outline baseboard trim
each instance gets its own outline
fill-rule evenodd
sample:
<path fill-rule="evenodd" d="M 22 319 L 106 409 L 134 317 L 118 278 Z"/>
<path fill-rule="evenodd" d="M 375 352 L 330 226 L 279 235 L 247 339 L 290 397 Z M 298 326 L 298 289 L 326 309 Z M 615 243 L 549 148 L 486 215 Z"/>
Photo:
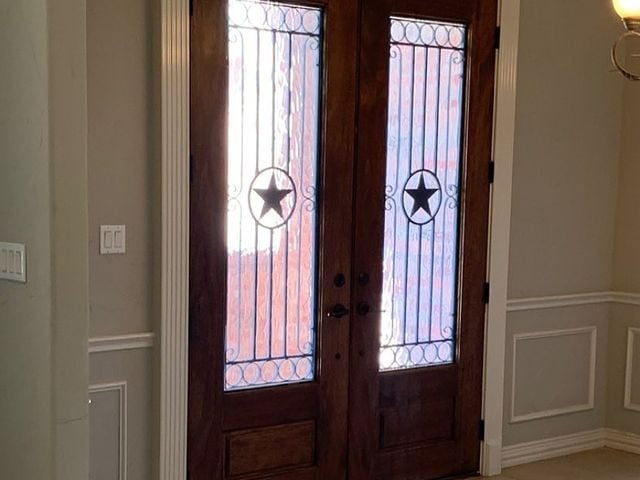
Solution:
<path fill-rule="evenodd" d="M 598 429 L 591 431 L 536 441 L 519 444 L 503 448 L 502 459 L 503 468 L 515 466 L 563 456 L 604 447 L 606 443 L 606 429 Z"/>
<path fill-rule="evenodd" d="M 620 431 L 612 429 L 606 429 L 606 446 L 610 448 L 636 454 L 640 454 L 640 435 Z"/>
<path fill-rule="evenodd" d="M 502 467 L 506 468 L 564 456 L 600 448 L 606 447 L 631 453 L 640 454 L 640 435 L 620 431 L 613 429 L 604 428 L 579 433 L 504 447 L 502 451 Z"/>

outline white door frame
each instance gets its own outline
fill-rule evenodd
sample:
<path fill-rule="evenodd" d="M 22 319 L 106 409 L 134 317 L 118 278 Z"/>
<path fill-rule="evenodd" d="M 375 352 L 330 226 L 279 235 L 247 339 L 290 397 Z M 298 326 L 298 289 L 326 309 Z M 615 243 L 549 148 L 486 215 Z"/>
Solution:
<path fill-rule="evenodd" d="M 162 44 L 162 223 L 161 321 L 159 336 L 160 355 L 159 393 L 160 397 L 158 453 L 159 457 L 159 480 L 182 480 L 186 477 L 188 349 L 189 150 L 189 0 L 161 0 Z M 502 40 L 497 69 L 494 154 L 496 173 L 492 196 L 489 260 L 489 275 L 491 287 L 487 326 L 484 399 L 485 441 L 483 447 L 482 474 L 497 475 L 501 469 L 503 392 L 509 242 L 517 61 L 520 0 L 501 0 L 499 21 L 502 28 Z"/>
<path fill-rule="evenodd" d="M 487 320 L 484 377 L 484 404 L 485 438 L 482 448 L 481 474 L 488 476 L 501 474 L 502 465 L 502 447 L 503 405 L 507 303 L 507 290 L 511 215 L 512 173 L 514 150 L 517 70 L 520 16 L 520 0 L 501 0 L 500 5 L 499 21 L 501 29 L 501 40 L 497 67 L 494 124 L 494 145 L 495 179 L 492 191 L 492 196 L 489 253 L 489 271 L 490 293 Z"/>

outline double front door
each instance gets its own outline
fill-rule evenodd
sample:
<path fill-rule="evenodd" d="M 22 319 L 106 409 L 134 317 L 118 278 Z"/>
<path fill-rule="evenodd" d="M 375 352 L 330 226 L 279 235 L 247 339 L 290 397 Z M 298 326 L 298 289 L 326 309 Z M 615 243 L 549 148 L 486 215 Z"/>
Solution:
<path fill-rule="evenodd" d="M 321 0 L 315 1 L 195 0 L 191 20 L 191 106 L 190 331 L 188 467 L 190 480 L 367 480 L 426 479 L 469 474 L 479 470 L 486 264 L 495 50 L 496 0 Z"/>

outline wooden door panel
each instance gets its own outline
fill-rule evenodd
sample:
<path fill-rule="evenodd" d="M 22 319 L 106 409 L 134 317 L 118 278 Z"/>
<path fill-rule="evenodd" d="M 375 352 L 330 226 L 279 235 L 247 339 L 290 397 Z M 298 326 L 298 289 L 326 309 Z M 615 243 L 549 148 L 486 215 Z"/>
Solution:
<path fill-rule="evenodd" d="M 351 198 L 355 133 L 357 22 L 357 1 L 331 0 L 251 3 L 235 0 L 235 12 L 227 14 L 228 0 L 195 0 L 191 24 L 191 142 L 192 152 L 190 285 L 190 349 L 188 463 L 190 480 L 252 479 L 299 480 L 346 478 L 349 317 L 335 318 L 326 316 L 336 304 L 349 305 L 350 286 L 351 242 L 343 240 L 352 223 L 350 203 L 344 201 Z M 228 244 L 236 240 L 242 253 L 245 230 L 230 231 L 238 225 L 228 221 L 229 172 L 237 172 L 238 164 L 229 165 L 229 157 L 244 159 L 249 150 L 256 158 L 251 165 L 262 185 L 241 186 L 240 205 L 250 210 L 257 225 L 250 230 L 287 236 L 299 232 L 299 227 L 283 227 L 290 217 L 289 208 L 302 215 L 311 210 L 316 212 L 314 232 L 295 244 L 296 249 L 307 256 L 310 242 L 316 242 L 315 270 L 301 281 L 313 283 L 313 298 L 302 305 L 312 311 L 315 333 L 308 343 L 315 342 L 312 372 L 303 372 L 294 384 L 285 382 L 298 370 L 279 371 L 287 358 L 287 340 L 296 335 L 295 325 L 287 324 L 287 292 L 300 292 L 300 282 L 273 276 L 285 291 L 277 296 L 255 276 L 255 307 L 263 309 L 251 328 L 239 323 L 237 333 L 225 331 L 229 311 L 241 318 L 249 307 L 243 298 L 228 308 L 227 295 L 239 295 L 239 277 L 248 270 L 241 264 L 229 266 Z M 290 185 L 296 175 L 271 159 L 271 178 L 259 178 L 264 170 L 262 156 L 291 155 L 294 150 L 310 156 L 314 149 L 307 131 L 318 123 L 315 185 Z M 318 89 L 318 115 L 302 113 L 314 87 Z M 291 7 L 321 12 L 321 21 L 313 21 L 315 15 L 290 15 Z M 312 76 L 300 73 L 303 64 L 320 70 L 316 87 Z M 250 22 L 266 22 L 266 26 L 237 35 Z M 252 336 L 255 346 L 252 355 L 246 354 L 245 335 Z M 278 368 L 277 376 L 255 375 L 260 368 Z M 270 359 L 272 346 L 285 355 L 275 363 Z M 225 334 L 235 342 L 231 355 L 225 347 Z M 264 309 L 265 293 L 279 304 Z M 272 259 L 269 273 L 283 267 Z M 283 314 L 265 330 L 261 325 Z M 244 348 L 245 354 L 234 364 L 237 352 Z M 302 268 L 285 266 L 293 275 Z M 288 70 L 281 68 L 281 56 L 288 64 Z M 306 92 L 292 97 L 295 87 Z M 229 113 L 226 108 L 230 101 L 236 102 Z M 272 340 L 274 334 L 283 335 L 283 340 Z M 238 73 L 231 84 L 230 72 Z M 267 345 L 269 354 L 258 351 Z M 248 116 L 238 123 L 238 114 Z M 248 104 L 256 110 L 244 112 Z M 284 123 L 281 111 L 290 118 Z M 284 140 L 277 144 L 275 134 Z M 335 280 L 342 273 L 344 282 Z M 273 116 L 263 113 L 271 108 Z"/>
<path fill-rule="evenodd" d="M 374 478 L 378 480 L 400 479 L 407 480 L 422 480 L 434 478 L 451 477 L 452 465 L 456 465 L 459 460 L 455 441 L 446 441 L 439 443 L 420 446 L 401 450 L 394 452 L 384 452 L 378 455 L 373 469 L 374 473 L 370 478 Z"/>
<path fill-rule="evenodd" d="M 483 291 L 485 281 L 491 151 L 495 33 L 498 2 L 481 0 L 428 1 L 412 0 L 363 0 L 361 47 L 359 131 L 355 203 L 355 240 L 354 273 L 366 272 L 371 280 L 366 284 L 353 281 L 353 304 L 366 303 L 372 307 L 356 314 L 351 332 L 352 352 L 350 400 L 350 479 L 421 479 L 474 473 L 479 467 L 481 400 L 485 310 Z M 435 257 L 433 244 L 444 245 L 449 234 L 448 253 Z M 398 224 L 407 232 L 404 238 L 397 237 Z M 431 269 L 421 267 L 427 257 Z M 404 277 L 395 284 L 398 270 Z M 433 326 L 433 320 L 449 323 Z M 433 290 L 441 290 L 434 301 Z M 431 244 L 431 253 L 423 248 Z"/>
<path fill-rule="evenodd" d="M 223 401 L 223 420 L 222 427 L 224 431 L 240 430 L 252 427 L 261 427 L 275 424 L 295 422 L 310 418 L 315 418 L 319 413 L 319 400 L 320 390 L 317 384 L 309 385 L 295 385 L 288 387 L 287 396 L 283 396 L 278 387 L 270 389 L 240 392 L 225 395 Z"/>
<path fill-rule="evenodd" d="M 414 405 L 397 407 L 393 409 L 380 410 L 380 449 L 382 450 L 421 444 L 433 443 L 454 438 L 456 395 L 448 396 L 442 395 L 434 400 L 424 401 Z"/>
<path fill-rule="evenodd" d="M 278 426 L 239 432 L 226 435 L 226 470 L 229 477 L 266 473 L 279 470 L 312 466 L 315 461 L 315 444 L 316 434 L 315 421 L 286 424 L 279 424 Z"/>

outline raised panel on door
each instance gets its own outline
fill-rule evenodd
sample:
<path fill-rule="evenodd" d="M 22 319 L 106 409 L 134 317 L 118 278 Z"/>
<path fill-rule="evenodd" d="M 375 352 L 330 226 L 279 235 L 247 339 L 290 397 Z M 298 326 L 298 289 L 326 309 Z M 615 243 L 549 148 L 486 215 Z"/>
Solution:
<path fill-rule="evenodd" d="M 482 375 L 485 313 L 483 294 L 485 286 L 495 57 L 496 0 L 482 0 L 363 0 L 360 59 L 360 101 L 356 176 L 353 304 L 356 308 L 351 331 L 352 358 L 350 376 L 350 479 L 423 479 L 477 473 L 479 466 Z"/>
<path fill-rule="evenodd" d="M 349 316 L 338 307 L 349 303 L 351 242 L 344 239 L 351 226 L 351 199 L 355 120 L 356 36 L 353 26 L 357 21 L 355 1 L 331 1 L 195 0 L 191 24 L 191 143 L 192 165 L 190 237 L 190 335 L 188 465 L 190 480 L 346 478 Z"/>

